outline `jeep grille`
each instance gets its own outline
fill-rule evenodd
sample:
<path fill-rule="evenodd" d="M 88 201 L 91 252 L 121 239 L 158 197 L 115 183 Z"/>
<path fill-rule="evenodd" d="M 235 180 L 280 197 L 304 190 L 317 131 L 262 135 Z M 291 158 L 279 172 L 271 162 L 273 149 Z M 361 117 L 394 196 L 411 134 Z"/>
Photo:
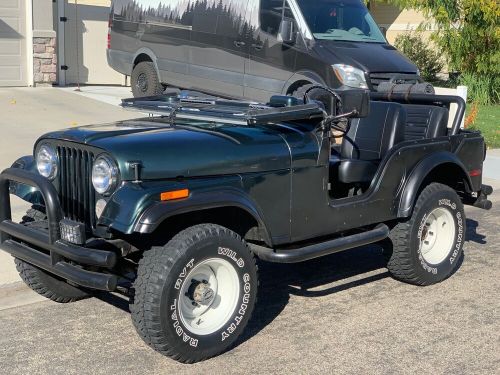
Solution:
<path fill-rule="evenodd" d="M 88 229 L 95 228 L 96 224 L 95 205 L 95 193 L 91 181 L 91 175 L 94 158 L 94 154 L 90 151 L 76 147 L 58 146 L 57 150 L 60 162 L 59 185 L 59 196 L 64 215 L 66 218 L 84 223 Z"/>

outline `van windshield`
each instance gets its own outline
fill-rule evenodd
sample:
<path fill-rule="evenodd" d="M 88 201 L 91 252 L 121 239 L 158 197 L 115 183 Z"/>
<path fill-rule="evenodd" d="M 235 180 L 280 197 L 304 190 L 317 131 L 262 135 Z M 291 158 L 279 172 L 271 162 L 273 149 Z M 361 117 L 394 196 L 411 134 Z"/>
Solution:
<path fill-rule="evenodd" d="M 382 43 L 387 43 L 379 28 L 371 16 L 366 7 L 360 0 L 297 0 L 306 21 L 311 31 L 316 39 L 325 40 L 354 41 Z"/>

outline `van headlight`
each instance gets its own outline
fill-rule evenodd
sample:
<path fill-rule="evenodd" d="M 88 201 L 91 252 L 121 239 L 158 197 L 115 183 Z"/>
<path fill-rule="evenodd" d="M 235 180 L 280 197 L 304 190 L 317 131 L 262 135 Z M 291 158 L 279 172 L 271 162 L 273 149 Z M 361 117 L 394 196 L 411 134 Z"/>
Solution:
<path fill-rule="evenodd" d="M 97 193 L 103 195 L 112 192 L 116 187 L 118 180 L 118 168 L 115 163 L 112 159 L 106 156 L 100 156 L 95 160 L 92 170 L 92 182 L 93 186 Z"/>
<path fill-rule="evenodd" d="M 51 146 L 47 145 L 42 145 L 38 150 L 36 154 L 36 161 L 37 169 L 40 175 L 49 179 L 52 180 L 57 176 L 58 168 L 58 157 L 56 152 Z"/>
<path fill-rule="evenodd" d="M 350 87 L 363 89 L 367 89 L 368 87 L 366 80 L 364 71 L 361 70 L 352 66 L 341 64 L 336 64 L 332 66 L 336 76 L 343 85 Z"/>

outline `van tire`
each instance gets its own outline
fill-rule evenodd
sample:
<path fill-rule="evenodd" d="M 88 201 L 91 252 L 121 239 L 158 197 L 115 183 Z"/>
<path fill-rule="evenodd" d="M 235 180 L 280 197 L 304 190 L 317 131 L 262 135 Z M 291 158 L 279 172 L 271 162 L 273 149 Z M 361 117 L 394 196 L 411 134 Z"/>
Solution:
<path fill-rule="evenodd" d="M 183 363 L 192 363 L 201 361 L 219 354 L 231 348 L 245 328 L 252 314 L 257 297 L 258 273 L 255 257 L 243 239 L 233 231 L 215 224 L 201 224 L 186 229 L 178 234 L 164 246 L 152 248 L 146 251 L 139 263 L 137 277 L 134 283 L 130 305 L 132 320 L 139 335 L 147 344 L 160 353 Z"/>
<path fill-rule="evenodd" d="M 329 93 L 323 90 L 318 88 L 319 89 L 314 89 L 308 92 L 308 100 L 314 100 L 322 105 L 324 110 L 330 111 L 333 104 L 333 99 Z M 304 99 L 305 94 L 308 90 L 314 86 L 323 86 L 320 84 L 312 83 L 310 84 L 305 84 L 299 87 L 291 93 L 291 96 L 295 97 L 302 102 Z"/>
<path fill-rule="evenodd" d="M 33 291 L 55 302 L 62 303 L 68 303 L 77 301 L 89 297 L 87 292 L 75 286 L 71 285 L 64 280 L 58 278 L 22 260 L 15 258 L 14 262 L 21 278 Z M 42 227 L 47 217 L 44 208 L 39 206 L 34 206 L 28 210 L 22 220 L 21 224 L 32 223 L 31 227 L 36 227 L 38 222 Z"/>
<path fill-rule="evenodd" d="M 300 100 L 302 100 L 304 99 L 304 95 L 307 90 L 313 86 L 313 84 L 305 84 L 301 86 L 300 86 L 291 93 L 290 96 L 294 97 Z"/>
<path fill-rule="evenodd" d="M 144 97 L 160 95 L 164 93 L 164 87 L 161 83 L 158 76 L 157 72 L 153 63 L 149 61 L 144 61 L 138 63 L 134 68 L 132 72 L 131 79 L 132 92 L 134 97 Z"/>
<path fill-rule="evenodd" d="M 459 268 L 463 258 L 463 246 L 465 238 L 466 220 L 463 205 L 456 192 L 448 186 L 437 183 L 432 183 L 423 189 L 418 198 L 411 217 L 408 221 L 398 223 L 391 231 L 389 237 L 392 247 L 392 253 L 388 262 L 387 267 L 392 276 L 401 281 L 416 285 L 425 286 L 438 283 L 448 278 Z"/>

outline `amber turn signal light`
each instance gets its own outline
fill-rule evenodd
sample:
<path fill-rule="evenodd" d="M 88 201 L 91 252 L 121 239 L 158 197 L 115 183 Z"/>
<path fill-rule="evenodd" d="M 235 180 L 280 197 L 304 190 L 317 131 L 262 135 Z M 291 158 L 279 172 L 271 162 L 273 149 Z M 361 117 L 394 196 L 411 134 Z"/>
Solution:
<path fill-rule="evenodd" d="M 166 192 L 161 193 L 160 197 L 161 201 L 167 201 L 179 199 L 186 198 L 189 196 L 189 190 L 187 189 L 180 189 L 182 190 L 178 190 Z"/>

